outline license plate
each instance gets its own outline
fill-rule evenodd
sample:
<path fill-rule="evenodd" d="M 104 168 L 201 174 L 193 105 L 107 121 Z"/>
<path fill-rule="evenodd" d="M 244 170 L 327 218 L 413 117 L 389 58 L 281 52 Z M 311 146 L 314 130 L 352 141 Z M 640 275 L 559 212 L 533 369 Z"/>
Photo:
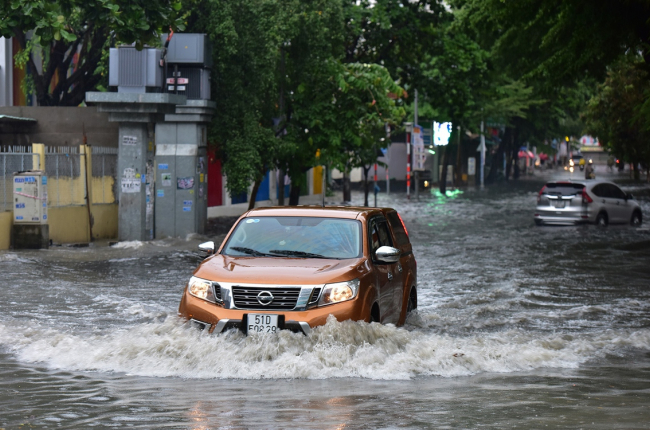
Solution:
<path fill-rule="evenodd" d="M 565 201 L 555 201 L 554 204 L 555 207 L 558 208 L 564 208 L 565 206 Z"/>
<path fill-rule="evenodd" d="M 275 333 L 279 331 L 278 322 L 278 315 L 270 314 L 248 314 L 247 321 L 247 333 Z"/>

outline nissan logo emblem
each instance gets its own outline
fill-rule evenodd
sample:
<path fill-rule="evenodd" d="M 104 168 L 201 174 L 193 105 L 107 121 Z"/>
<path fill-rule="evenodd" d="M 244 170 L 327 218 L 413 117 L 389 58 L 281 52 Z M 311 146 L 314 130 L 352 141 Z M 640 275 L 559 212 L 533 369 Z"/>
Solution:
<path fill-rule="evenodd" d="M 261 305 L 266 306 L 270 304 L 274 299 L 274 297 L 271 292 L 267 291 L 261 291 L 257 296 L 257 300 Z"/>

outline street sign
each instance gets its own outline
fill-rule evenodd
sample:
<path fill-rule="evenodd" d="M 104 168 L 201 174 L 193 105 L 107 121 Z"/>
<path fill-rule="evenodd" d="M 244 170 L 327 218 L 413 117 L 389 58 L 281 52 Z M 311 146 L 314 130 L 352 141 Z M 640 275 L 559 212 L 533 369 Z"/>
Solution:
<path fill-rule="evenodd" d="M 417 126 L 413 126 L 413 171 L 424 171 L 425 169 L 426 153 L 424 143 L 423 134 L 423 130 L 421 126 L 415 125 Z"/>
<path fill-rule="evenodd" d="M 433 130 L 434 144 L 437 146 L 445 146 L 449 143 L 450 135 L 451 137 L 452 124 L 449 122 L 444 123 L 440 123 L 434 122 L 433 125 Z"/>
<path fill-rule="evenodd" d="M 476 158 L 474 157 L 469 157 L 468 160 L 468 175 L 470 176 L 474 176 L 476 173 Z"/>
<path fill-rule="evenodd" d="M 429 146 L 433 145 L 433 130 L 430 128 L 422 128 L 422 136 L 424 143 L 425 146 Z"/>

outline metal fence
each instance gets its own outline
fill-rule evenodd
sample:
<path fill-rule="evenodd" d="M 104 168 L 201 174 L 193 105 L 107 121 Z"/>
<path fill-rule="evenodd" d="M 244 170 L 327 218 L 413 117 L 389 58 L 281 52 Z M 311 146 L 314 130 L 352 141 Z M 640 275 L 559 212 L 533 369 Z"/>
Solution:
<path fill-rule="evenodd" d="M 45 160 L 45 171 L 48 178 L 48 207 L 57 207 L 79 205 L 85 204 L 86 187 L 85 181 L 81 180 L 81 167 L 79 149 L 76 147 L 46 147 Z"/>
<path fill-rule="evenodd" d="M 55 207 L 86 205 L 86 186 L 92 187 L 92 204 L 110 204 L 116 202 L 117 188 L 116 182 L 118 152 L 117 148 L 92 147 L 92 170 L 90 178 L 85 178 L 82 174 L 82 165 L 81 158 L 85 156 L 80 153 L 79 147 L 45 147 L 45 164 L 44 169 L 48 179 L 48 207 Z M 14 173 L 21 171 L 43 169 L 40 165 L 33 166 L 33 162 L 39 163 L 40 157 L 33 155 L 31 146 L 5 146 L 0 148 L 0 211 L 13 210 L 13 185 L 12 178 Z"/>
<path fill-rule="evenodd" d="M 118 149 L 106 147 L 92 147 L 92 172 L 93 182 L 99 181 L 99 187 L 93 188 L 93 203 L 114 203 L 117 192 L 117 183 L 116 179 L 117 175 L 117 169 Z"/>
<path fill-rule="evenodd" d="M 0 149 L 0 211 L 7 211 L 13 209 L 13 183 L 12 179 L 15 172 L 30 170 L 34 169 L 33 162 L 34 157 L 31 151 L 31 146 L 2 146 Z M 36 170 L 40 167 L 36 165 Z"/>

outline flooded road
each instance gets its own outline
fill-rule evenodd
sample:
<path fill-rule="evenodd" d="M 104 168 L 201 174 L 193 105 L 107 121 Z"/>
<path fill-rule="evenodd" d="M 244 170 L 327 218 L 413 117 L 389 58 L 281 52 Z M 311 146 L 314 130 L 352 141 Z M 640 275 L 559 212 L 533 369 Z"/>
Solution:
<path fill-rule="evenodd" d="M 46 251 L 0 251 L 0 304 L 0 428 L 219 428 L 542 428 L 650 428 L 650 229 L 650 198 L 640 197 L 645 223 L 639 230 L 625 226 L 534 227 L 532 213 L 541 182 L 523 181 L 515 184 L 452 193 L 448 198 L 426 191 L 419 201 L 407 201 L 404 195 L 379 195 L 379 204 L 398 208 L 407 226 L 418 263 L 418 310 L 402 328 L 372 324 L 331 321 L 308 336 L 283 331 L 279 335 L 246 337 L 235 331 L 215 336 L 193 330 L 175 316 L 182 290 L 198 260 L 196 247 L 204 238 L 125 243 L 109 247 L 104 243 L 85 248 L 54 247 Z M 362 196 L 356 194 L 354 204 L 362 203 Z"/>

